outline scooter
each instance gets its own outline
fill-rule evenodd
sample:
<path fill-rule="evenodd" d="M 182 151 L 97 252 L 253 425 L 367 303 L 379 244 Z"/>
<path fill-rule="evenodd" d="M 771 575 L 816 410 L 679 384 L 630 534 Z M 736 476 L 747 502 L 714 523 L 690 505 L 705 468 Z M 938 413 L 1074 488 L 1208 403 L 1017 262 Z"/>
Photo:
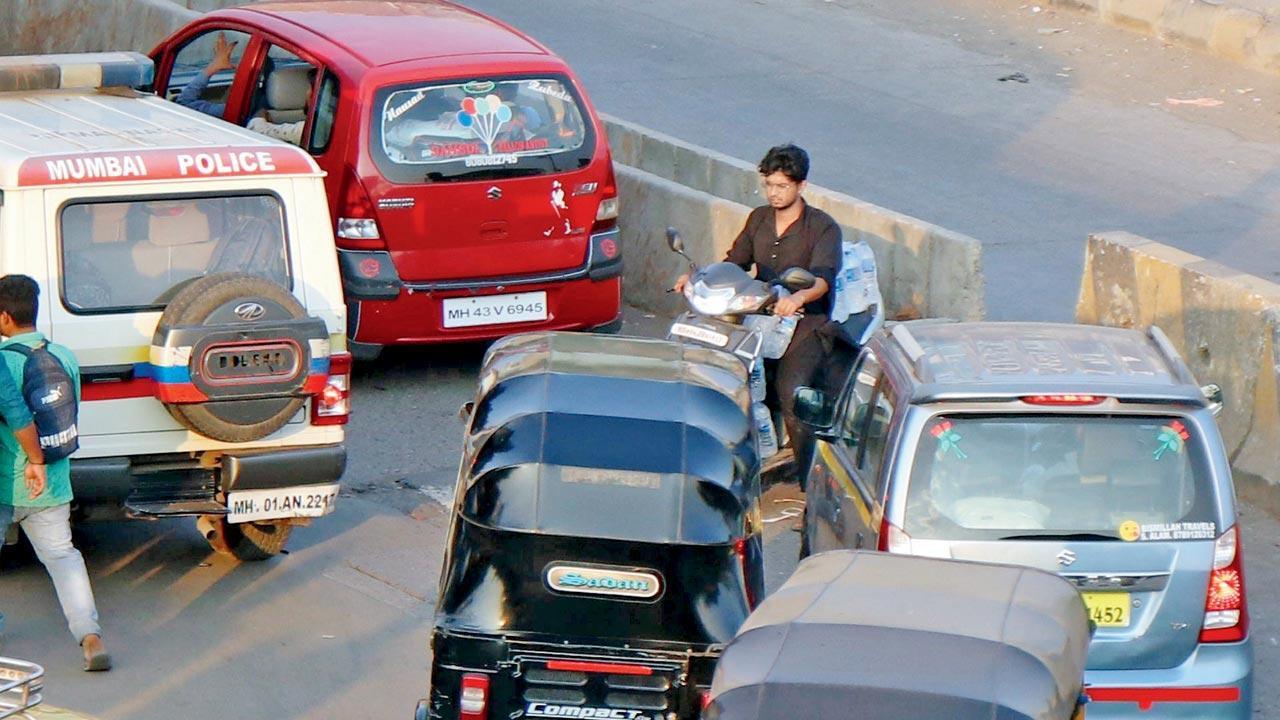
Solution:
<path fill-rule="evenodd" d="M 669 329 L 668 338 L 694 342 L 732 353 L 745 364 L 750 378 L 753 420 L 756 426 L 761 460 L 776 455 L 781 444 L 772 413 L 764 403 L 766 392 L 763 360 L 780 358 L 789 344 L 798 320 L 798 316 L 782 317 L 772 315 L 772 309 L 778 300 L 794 292 L 812 287 L 816 282 L 815 275 L 802 268 L 791 268 L 782 273 L 776 282 L 768 283 L 755 279 L 734 263 L 722 262 L 700 267 L 685 253 L 683 240 L 674 228 L 667 228 L 668 247 L 688 261 L 691 273 L 683 292 L 689 309 L 675 319 Z"/>

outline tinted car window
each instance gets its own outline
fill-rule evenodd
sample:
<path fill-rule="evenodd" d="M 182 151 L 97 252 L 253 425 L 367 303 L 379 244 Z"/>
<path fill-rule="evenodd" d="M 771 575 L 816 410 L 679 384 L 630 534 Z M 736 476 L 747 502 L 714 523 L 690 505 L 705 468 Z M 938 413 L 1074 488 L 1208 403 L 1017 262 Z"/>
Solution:
<path fill-rule="evenodd" d="M 556 77 L 528 77 L 524 78 L 493 78 L 462 82 L 401 85 L 383 89 L 375 95 L 371 152 L 382 173 L 392 182 L 409 183 L 533 175 L 576 169 L 590 163 L 595 138 L 589 118 L 567 79 Z"/>
<path fill-rule="evenodd" d="M 1017 416 L 939 415 L 927 421 L 911 468 L 904 530 L 913 537 L 939 539 L 985 539 L 1038 534 L 1087 533 L 1120 539 L 1213 539 L 1221 529 L 1213 528 L 1214 498 L 1203 440 L 1195 434 L 1192 424 L 1176 417 L 1092 416 Z"/>
<path fill-rule="evenodd" d="M 61 210 L 59 227 L 64 303 L 72 312 L 117 311 L 161 308 L 188 281 L 214 272 L 235 271 L 251 273 L 289 287 L 282 205 L 274 194 L 224 197 L 184 197 L 160 199 L 129 199 L 101 202 L 68 204 Z"/>
<path fill-rule="evenodd" d="M 879 470 L 884 459 L 887 438 L 893 418 L 895 398 L 892 388 L 887 379 L 882 379 L 873 403 L 868 408 L 869 419 L 865 430 L 861 456 L 858 463 L 858 467 L 863 478 L 868 479 Z M 875 486 L 878 490 L 883 483 L 876 481 Z"/>

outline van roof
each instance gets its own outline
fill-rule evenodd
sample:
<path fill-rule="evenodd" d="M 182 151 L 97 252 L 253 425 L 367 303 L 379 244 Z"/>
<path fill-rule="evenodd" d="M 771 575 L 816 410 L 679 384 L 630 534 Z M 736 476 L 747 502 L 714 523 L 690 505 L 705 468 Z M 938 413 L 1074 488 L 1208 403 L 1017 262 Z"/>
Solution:
<path fill-rule="evenodd" d="M 472 55 L 521 54 L 550 55 L 545 48 L 524 34 L 490 17 L 453 3 L 440 0 L 400 0 L 392 2 L 369 0 L 321 0 L 301 1 L 270 0 L 217 12 L 226 17 L 241 13 L 272 16 L 309 31 L 360 59 L 369 66 L 380 66 L 417 59 Z"/>
<path fill-rule="evenodd" d="M 915 385 L 911 400 L 918 403 L 946 400 L 1005 399 L 1032 396 L 1093 395 L 1132 401 L 1177 402 L 1207 405 L 1205 396 L 1163 332 L 1154 326 L 1146 332 L 1130 329 L 1074 324 L 1011 322 L 945 322 L 926 320 L 895 324 L 884 341 L 901 358 Z"/>
<path fill-rule="evenodd" d="M 298 148 L 148 94 L 122 88 L 0 92 L 0 187 L 209 178 L 244 175 L 320 175 L 320 171 L 310 156 Z"/>

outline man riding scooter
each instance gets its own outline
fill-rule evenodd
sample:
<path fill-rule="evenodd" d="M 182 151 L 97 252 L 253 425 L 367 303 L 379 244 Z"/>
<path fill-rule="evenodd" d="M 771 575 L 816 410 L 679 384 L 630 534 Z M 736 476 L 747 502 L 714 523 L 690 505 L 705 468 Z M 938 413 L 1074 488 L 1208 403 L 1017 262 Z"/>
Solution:
<path fill-rule="evenodd" d="M 758 165 L 768 204 L 752 211 L 725 259 L 747 270 L 755 263 L 757 278 L 770 283 L 789 267 L 807 268 L 818 279 L 813 286 L 779 299 L 774 308 L 775 315 L 788 316 L 803 312 L 787 350 L 778 361 L 766 361 L 766 372 L 770 376 L 768 405 L 780 408 L 794 454 L 801 487 L 813 447 L 812 433 L 793 415 L 793 393 L 801 385 L 822 387 L 843 381 L 843 372 L 827 365 L 835 350 L 836 332 L 831 328 L 829 291 L 841 266 L 842 247 L 840 227 L 829 214 L 808 205 L 802 197 L 809 169 L 809 159 L 805 150 L 791 144 L 772 147 Z M 674 290 L 682 292 L 690 276 L 686 273 L 677 280 Z"/>

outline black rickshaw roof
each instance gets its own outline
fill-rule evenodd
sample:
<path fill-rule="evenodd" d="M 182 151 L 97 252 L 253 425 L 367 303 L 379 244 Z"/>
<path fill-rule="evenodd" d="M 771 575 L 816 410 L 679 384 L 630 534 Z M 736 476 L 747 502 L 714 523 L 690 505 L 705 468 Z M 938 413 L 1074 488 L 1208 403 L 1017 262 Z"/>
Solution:
<path fill-rule="evenodd" d="M 854 551 L 837 551 L 815 555 L 802 562 L 792 577 L 753 612 L 719 660 L 713 684 L 709 720 L 778 720 L 800 717 L 871 720 L 916 720 L 933 719 L 1068 720 L 1079 699 L 1090 630 L 1085 610 L 1074 587 L 1056 575 L 1029 568 Z"/>
<path fill-rule="evenodd" d="M 636 537 L 622 522 L 584 513 L 579 504 L 599 500 L 604 506 L 633 503 L 637 513 L 665 518 L 662 528 L 654 526 L 644 536 L 679 542 L 721 542 L 729 526 L 741 526 L 741 516 L 758 490 L 758 460 L 750 424 L 750 397 L 743 363 L 723 352 L 660 340 L 550 332 L 511 336 L 492 345 L 483 362 L 462 472 L 466 489 L 463 512 L 472 521 L 507 529 L 544 532 L 578 532 L 593 536 Z"/>

